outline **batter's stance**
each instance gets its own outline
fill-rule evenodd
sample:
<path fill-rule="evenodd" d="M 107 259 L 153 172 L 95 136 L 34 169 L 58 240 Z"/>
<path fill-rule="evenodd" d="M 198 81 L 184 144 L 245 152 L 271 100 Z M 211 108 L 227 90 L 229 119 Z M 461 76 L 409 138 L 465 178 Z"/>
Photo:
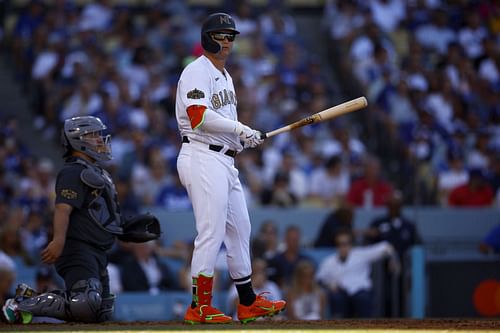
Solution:
<path fill-rule="evenodd" d="M 202 25 L 201 40 L 204 53 L 185 68 L 178 82 L 176 101 L 176 115 L 183 144 L 177 160 L 177 168 L 181 182 L 186 188 L 192 204 L 196 222 L 197 236 L 195 240 L 191 271 L 193 279 L 193 296 L 192 303 L 185 315 L 185 321 L 192 324 L 203 323 L 226 323 L 233 319 L 211 305 L 214 267 L 217 256 L 223 241 L 227 249 L 227 259 L 230 275 L 236 285 L 239 296 L 238 315 L 239 320 L 244 323 L 260 317 L 274 315 L 285 308 L 286 302 L 282 300 L 272 301 L 254 293 L 251 283 L 251 266 L 249 248 L 251 227 L 243 191 L 234 162 L 234 157 L 245 148 L 253 148 L 263 142 L 259 132 L 237 121 L 237 101 L 231 76 L 224 67 L 238 32 L 232 17 L 224 13 L 217 13 L 209 16 Z"/>

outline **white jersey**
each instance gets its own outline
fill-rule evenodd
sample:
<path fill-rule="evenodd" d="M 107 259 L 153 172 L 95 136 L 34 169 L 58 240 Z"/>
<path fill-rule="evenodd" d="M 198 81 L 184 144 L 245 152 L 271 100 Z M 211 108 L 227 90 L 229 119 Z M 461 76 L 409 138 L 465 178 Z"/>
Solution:
<path fill-rule="evenodd" d="M 178 84 L 176 96 L 176 115 L 178 126 L 181 136 L 187 136 L 190 140 L 202 142 L 208 144 L 223 145 L 230 149 L 240 151 L 243 149 L 238 135 L 231 133 L 211 133 L 203 130 L 202 126 L 192 129 L 190 120 L 186 110 L 189 106 L 196 105 L 201 105 L 217 113 L 221 116 L 230 120 L 237 121 L 237 102 L 233 82 L 231 77 L 228 72 L 224 69 L 224 74 L 216 68 L 208 58 L 202 55 L 186 67 L 181 74 Z"/>

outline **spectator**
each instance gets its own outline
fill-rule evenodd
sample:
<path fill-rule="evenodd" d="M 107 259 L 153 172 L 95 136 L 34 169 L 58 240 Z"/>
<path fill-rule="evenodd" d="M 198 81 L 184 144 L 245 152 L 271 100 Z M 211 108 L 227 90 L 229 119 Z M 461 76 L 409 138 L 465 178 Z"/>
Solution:
<path fill-rule="evenodd" d="M 26 223 L 21 227 L 20 232 L 21 239 L 23 246 L 26 250 L 30 258 L 38 259 L 40 251 L 47 245 L 48 241 L 48 232 L 46 227 L 48 223 L 45 216 L 39 212 L 32 211 L 27 214 Z"/>
<path fill-rule="evenodd" d="M 287 315 L 289 319 L 296 320 L 320 320 L 325 318 L 326 300 L 326 295 L 323 289 L 322 290 L 314 279 L 315 269 L 314 264 L 306 260 L 302 260 L 296 265 L 293 276 L 292 284 L 287 294 L 288 298 L 288 308 Z"/>
<path fill-rule="evenodd" d="M 364 167 L 364 175 L 359 179 L 353 181 L 347 195 L 347 199 L 349 203 L 355 206 L 363 206 L 367 208 L 384 205 L 387 199 L 392 194 L 392 186 L 387 182 L 381 178 L 380 171 L 380 162 L 375 157 L 370 157 L 365 160 Z"/>
<path fill-rule="evenodd" d="M 169 211 L 185 211 L 193 209 L 186 190 L 182 185 L 178 176 L 176 172 L 172 177 L 173 179 L 173 183 L 165 186 L 159 190 L 159 192 L 154 205 L 164 208 Z"/>
<path fill-rule="evenodd" d="M 389 242 L 395 250 L 398 256 L 399 261 L 402 267 L 405 267 L 407 251 L 413 246 L 422 243 L 414 223 L 403 216 L 401 210 L 403 202 L 402 194 L 398 191 L 395 191 L 391 198 L 386 202 L 387 212 L 386 216 L 378 218 L 371 222 L 370 227 L 366 233 L 366 240 L 370 243 L 378 243 L 384 241 Z M 392 315 L 401 316 L 404 302 L 405 292 L 403 282 L 403 277 L 401 274 L 397 280 L 384 278 L 385 289 L 385 316 L 390 316 Z M 397 290 L 398 299 L 396 303 L 391 294 L 393 290 Z M 391 267 L 386 265 L 385 276 L 389 276 Z"/>
<path fill-rule="evenodd" d="M 268 263 L 269 278 L 280 286 L 283 290 L 290 285 L 296 265 L 299 261 L 304 259 L 308 260 L 309 258 L 302 253 L 301 240 L 301 231 L 298 226 L 292 225 L 287 228 L 284 236 L 285 248 L 283 252 L 279 253 L 269 260 Z"/>
<path fill-rule="evenodd" d="M 290 179 L 287 173 L 279 172 L 274 176 L 274 181 L 272 187 L 264 190 L 261 194 L 261 203 L 264 205 L 268 205 L 282 207 L 288 207 L 296 205 L 298 201 L 296 196 L 291 192 L 289 183 Z"/>
<path fill-rule="evenodd" d="M 372 221 L 366 235 L 369 243 L 378 243 L 384 241 L 389 242 L 393 247 L 398 255 L 400 261 L 404 260 L 407 251 L 412 246 L 421 243 L 421 240 L 414 223 L 402 215 L 401 209 L 403 204 L 403 200 L 401 192 L 395 191 L 391 197 L 387 201 L 386 205 L 387 211 L 387 215 Z"/>
<path fill-rule="evenodd" d="M 469 173 L 469 178 L 468 182 L 453 189 L 450 193 L 448 199 L 449 206 L 462 207 L 488 207 L 493 204 L 494 196 L 493 190 L 490 184 L 487 183 L 482 171 L 479 169 L 472 169 Z"/>
<path fill-rule="evenodd" d="M 261 225 L 258 234 L 253 238 L 252 243 L 252 254 L 254 258 L 261 258 L 265 260 L 268 260 L 274 257 L 278 252 L 279 247 L 278 230 L 277 226 L 275 222 L 271 220 L 265 220 Z"/>
<path fill-rule="evenodd" d="M 154 254 L 156 243 L 153 241 L 145 243 L 135 243 L 131 244 L 131 250 L 132 256 L 125 261 L 120 268 L 123 288 L 124 291 L 144 291 L 154 295 L 165 289 L 177 289 L 177 283 L 170 269 Z"/>
<path fill-rule="evenodd" d="M 458 186 L 465 184 L 468 180 L 469 174 L 464 166 L 463 155 L 460 150 L 456 149 L 449 149 L 447 156 L 447 169 L 443 171 L 438 173 L 437 185 L 438 187 L 439 202 L 443 205 L 447 205 L 450 191 Z"/>
<path fill-rule="evenodd" d="M 350 180 L 348 171 L 344 169 L 339 156 L 333 156 L 327 160 L 324 168 L 314 170 L 311 176 L 311 188 L 308 200 L 321 203 L 321 206 L 328 207 L 337 207 L 344 199 L 349 187 Z"/>
<path fill-rule="evenodd" d="M 321 228 L 318 233 L 316 239 L 314 243 L 314 247 L 335 247 L 335 235 L 341 230 L 347 230 L 352 231 L 353 215 L 353 211 L 351 206 L 344 204 L 330 213 L 323 222 Z"/>
<path fill-rule="evenodd" d="M 328 290 L 329 298 L 329 304 L 333 318 L 348 318 L 352 317 L 361 318 L 368 318 L 372 316 L 373 312 L 373 306 L 372 283 L 370 276 L 371 268 L 372 263 L 384 257 L 392 256 L 394 264 L 397 260 L 396 253 L 392 246 L 387 242 L 382 242 L 372 245 L 364 247 L 353 247 L 352 240 L 352 234 L 347 231 L 340 231 L 335 237 L 337 253 L 331 255 L 325 258 L 321 263 L 316 275 L 317 281 Z"/>
<path fill-rule="evenodd" d="M 479 246 L 479 251 L 485 254 L 495 253 L 496 254 L 500 254 L 500 224 L 491 229 L 480 243 Z"/>
<path fill-rule="evenodd" d="M 35 284 L 34 289 L 39 293 L 43 293 L 51 291 L 60 288 L 56 282 L 54 273 L 53 268 L 48 266 L 43 265 L 38 268 L 35 277 Z"/>

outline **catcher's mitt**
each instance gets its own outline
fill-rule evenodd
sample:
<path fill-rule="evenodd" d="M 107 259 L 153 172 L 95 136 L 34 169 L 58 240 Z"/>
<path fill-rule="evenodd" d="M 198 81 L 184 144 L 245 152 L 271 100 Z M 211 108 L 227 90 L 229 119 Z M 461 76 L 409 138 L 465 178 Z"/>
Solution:
<path fill-rule="evenodd" d="M 161 229 L 159 221 L 155 216 L 149 213 L 144 214 L 140 214 L 129 218 L 125 220 L 122 226 L 123 228 L 123 235 L 116 236 L 122 241 L 127 242 L 132 242 L 139 243 L 146 242 L 152 240 L 158 239 L 161 234 Z"/>

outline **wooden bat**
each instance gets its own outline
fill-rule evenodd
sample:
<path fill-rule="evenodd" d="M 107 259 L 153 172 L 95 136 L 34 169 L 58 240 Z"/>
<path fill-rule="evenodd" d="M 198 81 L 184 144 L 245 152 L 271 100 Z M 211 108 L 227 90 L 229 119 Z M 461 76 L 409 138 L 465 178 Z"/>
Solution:
<path fill-rule="evenodd" d="M 367 100 L 364 96 L 343 103 L 324 110 L 288 125 L 282 127 L 272 131 L 262 134 L 262 138 L 269 138 L 278 134 L 285 132 L 311 124 L 320 122 L 340 116 L 363 108 L 368 105 Z"/>

